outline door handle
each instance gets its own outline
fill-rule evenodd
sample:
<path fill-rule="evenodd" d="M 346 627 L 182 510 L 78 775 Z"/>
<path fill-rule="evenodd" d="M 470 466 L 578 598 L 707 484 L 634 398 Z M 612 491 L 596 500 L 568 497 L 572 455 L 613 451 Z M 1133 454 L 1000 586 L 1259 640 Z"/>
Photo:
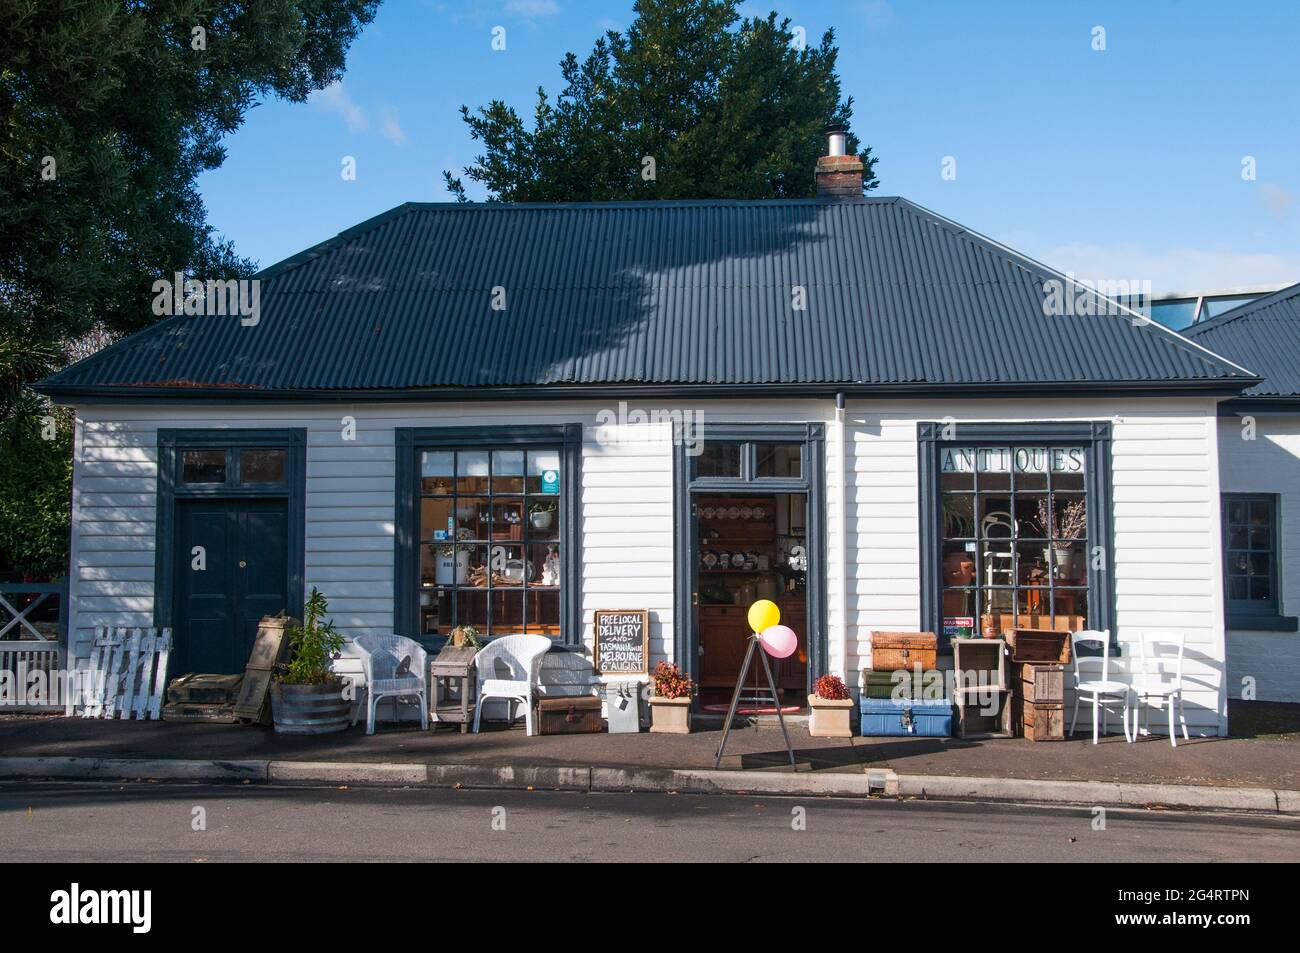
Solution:
<path fill-rule="evenodd" d="M 242 568 L 246 568 L 247 564 L 244 560 L 240 560 L 239 562 L 239 566 L 242 570 Z"/>

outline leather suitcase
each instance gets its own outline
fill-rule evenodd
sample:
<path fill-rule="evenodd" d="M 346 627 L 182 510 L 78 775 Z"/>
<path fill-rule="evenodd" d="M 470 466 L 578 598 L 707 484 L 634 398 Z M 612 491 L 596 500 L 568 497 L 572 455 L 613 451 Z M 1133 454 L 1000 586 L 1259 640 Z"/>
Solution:
<path fill-rule="evenodd" d="M 580 733 L 597 733 L 603 731 L 602 700 L 595 696 L 561 696 L 538 699 L 538 730 L 541 735 Z"/>
<path fill-rule="evenodd" d="M 890 671 L 900 669 L 913 669 L 918 663 L 924 671 L 936 668 L 937 657 L 937 638 L 934 632 L 899 632 L 873 631 L 871 637 L 871 668 L 876 671 Z"/>

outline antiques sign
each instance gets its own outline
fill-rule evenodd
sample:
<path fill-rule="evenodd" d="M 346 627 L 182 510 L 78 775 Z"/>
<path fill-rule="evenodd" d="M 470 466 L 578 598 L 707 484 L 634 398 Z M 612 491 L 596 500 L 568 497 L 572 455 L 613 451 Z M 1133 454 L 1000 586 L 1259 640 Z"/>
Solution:
<path fill-rule="evenodd" d="M 940 468 L 942 473 L 1010 473 L 1047 473 L 1084 473 L 1085 450 L 1079 447 L 953 447 L 941 449 Z"/>
<path fill-rule="evenodd" d="M 594 647 L 594 670 L 601 674 L 648 674 L 648 610 L 637 610 L 596 610 L 593 619 Z"/>

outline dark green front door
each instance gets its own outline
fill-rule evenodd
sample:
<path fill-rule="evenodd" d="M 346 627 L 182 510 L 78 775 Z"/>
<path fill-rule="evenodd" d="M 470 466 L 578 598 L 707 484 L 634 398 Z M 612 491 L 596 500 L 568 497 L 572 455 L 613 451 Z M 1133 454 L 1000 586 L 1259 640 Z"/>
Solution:
<path fill-rule="evenodd" d="M 168 669 L 177 675 L 189 672 L 231 674 L 244 671 L 261 616 L 282 612 L 287 606 L 288 572 L 288 520 L 286 500 L 189 500 L 177 502 L 175 563 L 176 569 L 173 658 Z"/>

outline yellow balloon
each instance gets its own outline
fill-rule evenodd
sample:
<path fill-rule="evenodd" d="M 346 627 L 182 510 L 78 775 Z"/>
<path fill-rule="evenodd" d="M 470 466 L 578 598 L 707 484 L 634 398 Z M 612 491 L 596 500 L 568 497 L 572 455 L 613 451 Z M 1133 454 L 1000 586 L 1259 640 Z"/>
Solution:
<path fill-rule="evenodd" d="M 748 620 L 751 630 L 760 633 L 766 629 L 778 624 L 780 620 L 780 611 L 776 604 L 769 600 L 758 600 L 751 605 L 748 611 Z"/>

